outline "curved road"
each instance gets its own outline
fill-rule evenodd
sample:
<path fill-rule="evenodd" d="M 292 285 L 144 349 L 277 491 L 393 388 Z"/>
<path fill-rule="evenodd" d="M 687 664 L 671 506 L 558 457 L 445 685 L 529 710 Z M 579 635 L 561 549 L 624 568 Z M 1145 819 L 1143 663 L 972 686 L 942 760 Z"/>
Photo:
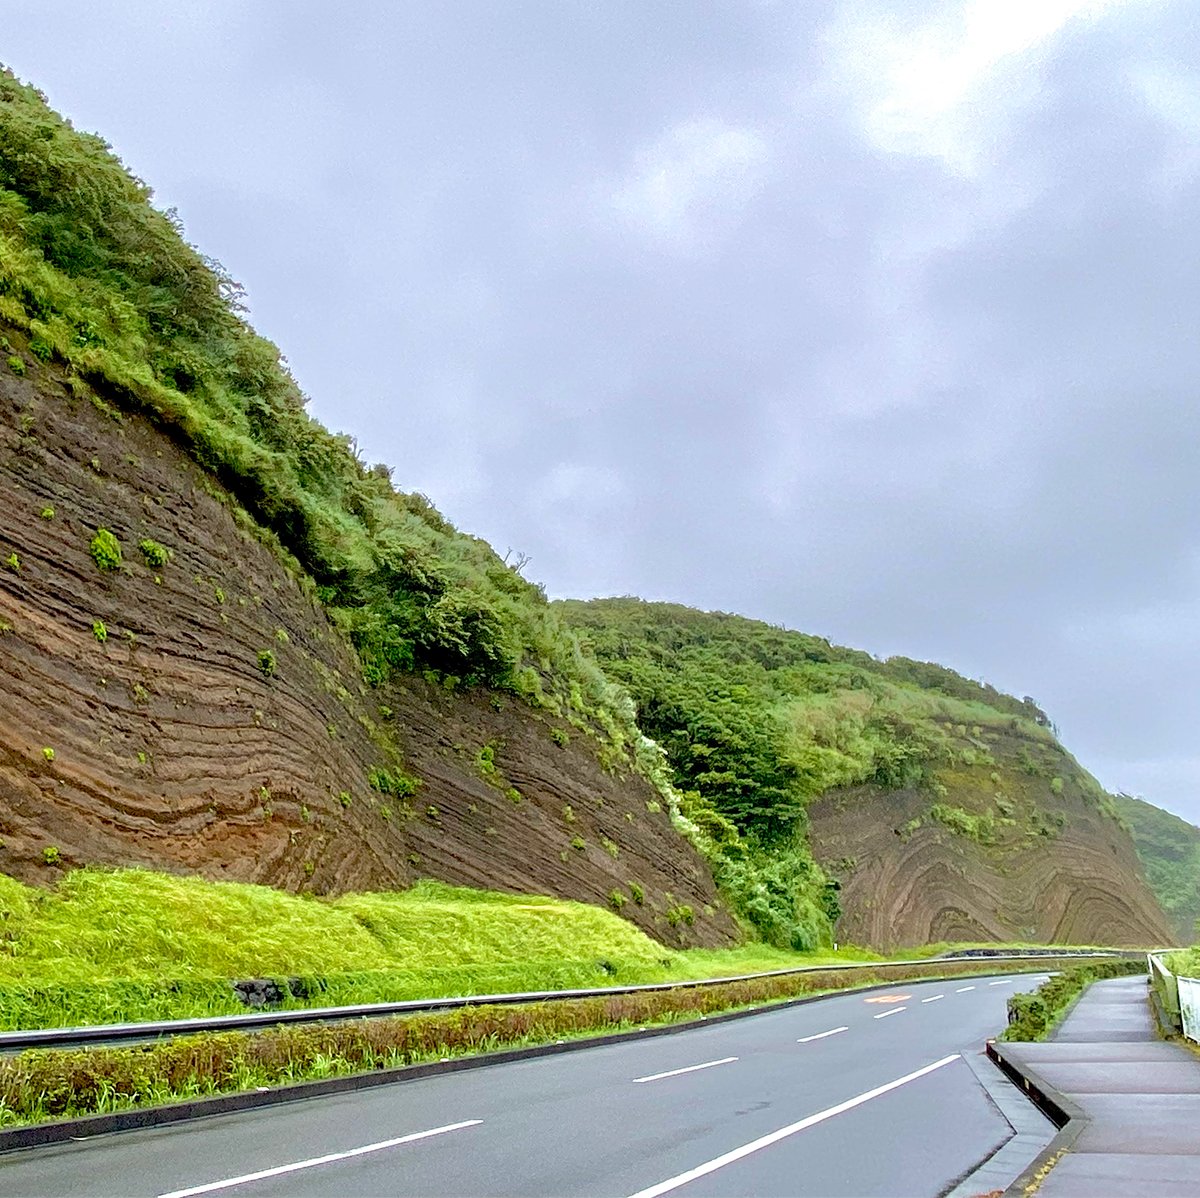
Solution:
<path fill-rule="evenodd" d="M 1006 995 L 1034 982 L 1026 975 L 903 984 L 866 995 L 846 995 L 676 1034 L 421 1079 L 357 1092 L 17 1153 L 0 1159 L 0 1193 L 16 1195 L 216 1195 L 238 1198 L 272 1195 L 678 1195 L 939 1195 L 1012 1134 L 963 1059 L 1004 1026 Z"/>

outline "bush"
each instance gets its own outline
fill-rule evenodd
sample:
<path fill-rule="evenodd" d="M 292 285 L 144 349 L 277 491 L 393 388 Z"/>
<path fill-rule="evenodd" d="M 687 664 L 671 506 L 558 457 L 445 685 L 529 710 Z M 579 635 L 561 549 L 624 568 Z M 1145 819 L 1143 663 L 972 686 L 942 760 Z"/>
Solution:
<path fill-rule="evenodd" d="M 1147 966 L 1143 959 L 1099 962 L 1067 969 L 1052 977 L 1031 993 L 1014 993 L 1008 1000 L 1008 1026 L 1000 1038 L 1009 1041 L 1035 1041 L 1044 1039 L 1062 1018 L 1073 1001 L 1092 981 L 1146 973 Z"/>
<path fill-rule="evenodd" d="M 160 544 L 150 539 L 143 539 L 139 546 L 147 565 L 154 568 L 159 568 L 166 564 L 169 555 L 167 550 Z"/>
<path fill-rule="evenodd" d="M 276 668 L 276 661 L 274 653 L 269 649 L 260 649 L 257 654 L 257 664 L 264 677 L 270 677 L 275 674 Z"/>
<path fill-rule="evenodd" d="M 92 631 L 95 638 L 98 642 L 103 643 L 108 639 L 108 629 L 102 620 L 95 620 L 92 625 Z"/>
<path fill-rule="evenodd" d="M 90 553 L 97 567 L 103 571 L 118 570 L 122 563 L 122 553 L 119 541 L 111 531 L 105 528 L 99 528 L 90 543 Z"/>

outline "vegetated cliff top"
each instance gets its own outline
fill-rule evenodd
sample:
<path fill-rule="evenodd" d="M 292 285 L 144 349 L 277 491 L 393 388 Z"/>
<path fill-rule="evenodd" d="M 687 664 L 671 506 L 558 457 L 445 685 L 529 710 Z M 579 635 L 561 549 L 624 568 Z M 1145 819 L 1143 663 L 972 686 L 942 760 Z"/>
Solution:
<path fill-rule="evenodd" d="M 1145 885 L 1110 797 L 1058 742 L 1048 718 L 1031 698 L 1017 699 L 937 665 L 898 657 L 882 661 L 818 638 L 725 613 L 626 598 L 556 603 L 607 673 L 631 690 L 643 730 L 664 748 L 683 794 L 682 809 L 707 839 L 717 878 L 767 938 L 841 914 L 840 936 L 883 947 L 934 939 L 1071 939 L 1081 942 L 1150 943 L 1166 935 L 1161 915 Z"/>
<path fill-rule="evenodd" d="M 304 411 L 307 402 L 274 345 L 256 334 L 243 318 L 241 290 L 222 267 L 186 242 L 176 216 L 153 207 L 151 189 L 130 175 L 101 138 L 78 131 L 50 108 L 41 94 L 4 71 L 0 76 L 0 318 L 29 333 L 32 354 L 64 363 L 88 386 L 136 405 L 221 480 L 307 580 L 356 649 L 370 682 L 416 667 L 468 683 L 504 688 L 555 707 L 570 705 L 602 722 L 618 745 L 635 735 L 631 710 L 548 608 L 543 591 L 506 564 L 485 542 L 455 530 L 424 497 L 395 489 L 387 466 L 363 464 L 351 439 L 328 431 Z"/>
<path fill-rule="evenodd" d="M 1200 916 L 1200 828 L 1141 799 L 1120 793 L 1115 799 L 1116 808 L 1122 819 L 1131 829 L 1135 847 L 1149 883 L 1165 913 L 1172 931 L 1182 944 L 1191 944 L 1197 939 Z"/>

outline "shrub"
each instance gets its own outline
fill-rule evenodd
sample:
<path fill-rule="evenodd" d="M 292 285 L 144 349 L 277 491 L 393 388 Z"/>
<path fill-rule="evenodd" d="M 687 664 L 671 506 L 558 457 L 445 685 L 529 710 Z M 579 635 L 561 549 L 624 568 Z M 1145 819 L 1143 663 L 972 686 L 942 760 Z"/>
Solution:
<path fill-rule="evenodd" d="M 61 853 L 58 847 L 54 846 L 46 846 L 42 852 L 42 857 L 43 863 L 49 866 L 55 865 L 61 863 Z"/>
<path fill-rule="evenodd" d="M 630 881 L 628 885 L 633 901 L 640 906 L 644 904 L 644 892 L 642 886 L 636 882 Z"/>
<path fill-rule="evenodd" d="M 390 770 L 377 766 L 368 773 L 368 784 L 378 793 L 390 795 L 399 798 L 405 798 L 415 793 L 419 785 L 419 780 L 399 770 Z M 433 811 L 436 816 L 436 807 Z"/>
<path fill-rule="evenodd" d="M 583 838 L 579 836 L 575 836 L 571 841 L 571 848 L 581 852 L 586 851 L 586 843 Z"/>
<path fill-rule="evenodd" d="M 26 372 L 25 364 L 23 360 L 15 355 L 10 355 L 6 361 L 11 371 L 18 376 L 23 376 Z"/>
<path fill-rule="evenodd" d="M 343 808 L 348 808 L 351 806 L 352 800 L 351 794 L 347 791 L 341 791 L 339 795 L 339 801 Z"/>
<path fill-rule="evenodd" d="M 569 735 L 561 728 L 554 727 L 550 729 L 549 734 L 551 740 L 560 747 L 565 747 L 569 742 Z"/>
<path fill-rule="evenodd" d="M 55 750 L 49 746 L 42 749 L 43 758 L 48 762 L 51 762 L 55 760 Z"/>
<path fill-rule="evenodd" d="M 264 677 L 270 677 L 275 674 L 276 668 L 276 661 L 274 653 L 269 649 L 260 649 L 257 654 L 257 660 L 258 666 Z"/>
<path fill-rule="evenodd" d="M 41 518 L 45 520 L 53 520 L 55 516 L 55 507 L 47 505 L 43 508 L 40 513 Z"/>
<path fill-rule="evenodd" d="M 1055 795 L 1059 795 L 1062 793 L 1064 784 L 1062 777 L 1056 776 L 1050 780 L 1050 788 Z"/>
<path fill-rule="evenodd" d="M 21 565 L 19 557 L 16 552 L 12 552 L 6 560 L 6 566 L 11 570 L 15 572 L 19 572 Z"/>
<path fill-rule="evenodd" d="M 608 900 L 610 904 L 615 910 L 619 912 L 627 902 L 625 895 L 615 888 L 609 892 Z"/>
<path fill-rule="evenodd" d="M 98 568 L 103 571 L 118 570 L 122 563 L 122 553 L 119 541 L 111 531 L 105 528 L 99 528 L 90 543 L 90 552 L 93 559 Z"/>
<path fill-rule="evenodd" d="M 169 551 L 160 544 L 150 539 L 143 539 L 139 546 L 147 565 L 154 568 L 159 568 L 165 565 L 168 559 Z"/>

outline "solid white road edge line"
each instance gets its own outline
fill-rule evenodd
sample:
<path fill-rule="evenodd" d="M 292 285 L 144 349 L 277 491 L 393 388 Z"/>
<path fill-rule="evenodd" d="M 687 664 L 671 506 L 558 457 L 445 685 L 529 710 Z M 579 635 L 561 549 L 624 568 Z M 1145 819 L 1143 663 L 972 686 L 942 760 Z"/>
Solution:
<path fill-rule="evenodd" d="M 961 993 L 974 990 L 977 988 L 973 985 L 972 986 L 968 986 L 956 989 L 956 993 Z"/>
<path fill-rule="evenodd" d="M 636 1193 L 630 1198 L 656 1198 L 801 1131 L 854 1108 L 932 1072 L 960 1058 L 960 1054 L 956 1053 L 879 1087 L 771 1133 L 688 1171 Z"/>
<path fill-rule="evenodd" d="M 944 994 L 940 994 L 935 996 L 929 997 L 921 1000 L 922 1003 L 928 1003 L 939 1000 L 944 998 L 946 996 Z"/>
<path fill-rule="evenodd" d="M 728 1057 L 717 1060 L 633 1079 L 634 1084 L 652 1081 L 687 1073 L 737 1061 L 739 1057 Z"/>
<path fill-rule="evenodd" d="M 849 1030 L 847 1026 L 843 1026 L 820 1033 L 800 1038 L 796 1041 L 799 1043 L 805 1043 L 820 1039 Z"/>
<path fill-rule="evenodd" d="M 207 1184 L 175 1191 L 159 1196 L 159 1198 L 184 1198 L 216 1191 L 337 1161 L 349 1159 L 396 1146 L 429 1138 L 453 1131 L 480 1124 L 483 1120 L 468 1120 L 368 1145 L 344 1152 L 331 1154 Z"/>
<path fill-rule="evenodd" d="M 897 1013 L 900 1013 L 908 1008 L 905 1006 L 899 1006 L 873 1016 L 876 1020 L 888 1017 Z"/>

